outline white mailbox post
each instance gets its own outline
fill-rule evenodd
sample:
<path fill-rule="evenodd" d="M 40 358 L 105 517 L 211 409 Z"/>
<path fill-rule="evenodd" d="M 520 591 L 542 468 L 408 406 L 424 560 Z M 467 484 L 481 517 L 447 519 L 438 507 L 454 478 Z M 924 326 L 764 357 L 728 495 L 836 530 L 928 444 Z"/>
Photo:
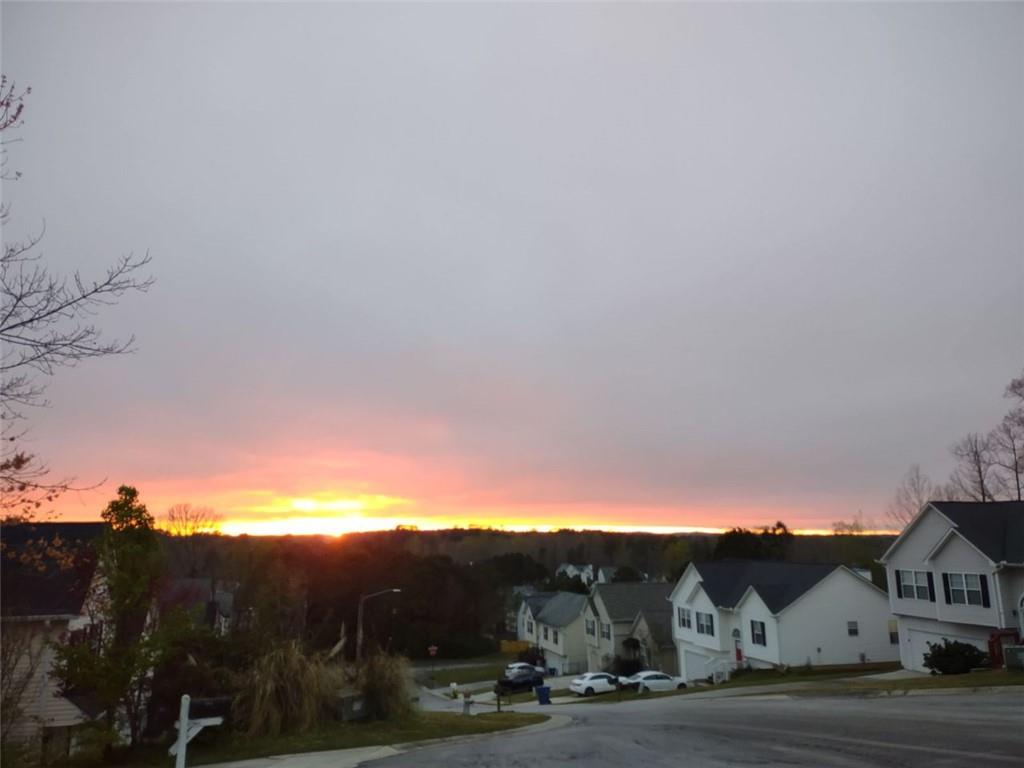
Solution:
<path fill-rule="evenodd" d="M 189 720 L 190 695 L 184 694 L 181 699 L 179 718 L 175 724 L 178 730 L 178 736 L 176 742 L 172 744 L 168 751 L 170 755 L 175 756 L 175 768 L 185 768 L 187 743 L 205 727 L 223 724 L 223 717 L 219 716 Z"/>

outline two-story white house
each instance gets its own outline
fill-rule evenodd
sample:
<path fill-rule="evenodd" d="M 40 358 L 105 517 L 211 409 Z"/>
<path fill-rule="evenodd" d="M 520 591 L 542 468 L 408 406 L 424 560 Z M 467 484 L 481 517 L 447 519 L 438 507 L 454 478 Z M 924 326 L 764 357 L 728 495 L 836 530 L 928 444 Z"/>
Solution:
<path fill-rule="evenodd" d="M 627 658 L 632 654 L 622 645 L 629 636 L 638 613 L 646 608 L 650 610 L 664 610 L 673 585 L 666 583 L 623 582 L 619 583 L 597 583 L 592 588 L 590 598 L 584 610 L 584 636 L 586 647 L 588 672 L 608 670 L 616 656 Z"/>
<path fill-rule="evenodd" d="M 547 669 L 555 669 L 555 674 L 573 674 L 586 670 L 586 653 L 584 641 L 584 622 L 583 613 L 588 599 L 586 595 L 567 592 L 558 592 L 549 599 L 537 615 L 535 630 L 538 636 L 536 645 L 543 651 Z"/>
<path fill-rule="evenodd" d="M 886 568 L 891 609 L 898 619 L 900 662 L 905 668 L 924 671 L 923 658 L 929 643 L 941 643 L 943 638 L 970 643 L 989 653 L 989 639 L 998 638 L 993 648 L 999 656 L 1000 635 L 1012 643 L 1024 630 L 1024 502 L 992 502 L 986 503 L 934 501 L 925 505 L 880 559 Z"/>
<path fill-rule="evenodd" d="M 537 646 L 540 633 L 537 626 L 537 618 L 545 605 L 556 594 L 553 592 L 540 592 L 523 596 L 518 608 L 516 622 L 516 632 L 518 640 L 529 642 L 531 646 Z"/>
<path fill-rule="evenodd" d="M 777 666 L 848 664 L 897 660 L 899 652 L 890 626 L 891 616 L 886 592 L 844 566 L 831 564 L 806 564 L 769 561 L 727 560 L 689 564 L 670 594 L 674 614 L 673 629 L 680 674 L 688 680 L 703 679 L 739 666 L 769 668 Z"/>

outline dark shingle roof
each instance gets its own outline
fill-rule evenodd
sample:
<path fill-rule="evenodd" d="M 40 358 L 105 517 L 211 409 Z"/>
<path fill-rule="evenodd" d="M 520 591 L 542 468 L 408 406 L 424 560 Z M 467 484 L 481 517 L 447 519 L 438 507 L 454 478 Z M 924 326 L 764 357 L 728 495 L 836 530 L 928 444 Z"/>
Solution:
<path fill-rule="evenodd" d="M 537 617 L 544 607 L 556 593 L 552 592 L 540 592 L 523 597 L 523 600 L 528 606 L 532 614 Z"/>
<path fill-rule="evenodd" d="M 2 526 L 0 533 L 4 548 L 0 556 L 0 605 L 4 616 L 39 616 L 76 615 L 80 613 L 95 568 L 96 558 L 90 543 L 102 533 L 103 523 L 22 523 Z M 48 545 L 54 545 L 60 557 L 51 557 L 48 553 Z"/>
<path fill-rule="evenodd" d="M 778 613 L 839 567 L 835 564 L 809 564 L 772 561 L 734 560 L 724 560 L 694 564 L 702 580 L 702 587 L 716 606 L 732 609 L 750 586 L 754 587 L 772 613 Z"/>
<path fill-rule="evenodd" d="M 594 594 L 600 597 L 613 622 L 633 620 L 638 611 L 649 609 L 657 610 L 666 608 L 668 598 L 674 585 L 669 583 L 645 582 L 600 583 L 594 587 Z"/>
<path fill-rule="evenodd" d="M 994 562 L 1024 563 L 1024 502 L 1014 501 L 981 503 L 970 502 L 933 501 L 929 503 L 951 520 L 959 532 Z"/>
<path fill-rule="evenodd" d="M 569 625 L 580 615 L 587 601 L 587 595 L 567 592 L 557 592 L 546 604 L 537 617 L 538 621 L 549 626 L 562 627 Z"/>

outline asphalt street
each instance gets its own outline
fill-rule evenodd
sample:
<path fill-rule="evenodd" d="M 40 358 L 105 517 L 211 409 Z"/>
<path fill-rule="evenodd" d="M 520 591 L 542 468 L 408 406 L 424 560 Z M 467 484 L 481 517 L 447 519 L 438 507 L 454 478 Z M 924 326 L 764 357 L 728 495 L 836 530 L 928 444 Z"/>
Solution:
<path fill-rule="evenodd" d="M 373 763 L 373 767 L 430 766 L 486 768 L 492 766 L 580 765 L 588 768 L 648 766 L 833 766 L 837 768 L 863 768 L 870 766 L 925 768 L 1024 765 L 1024 692 L 880 698 L 763 696 L 718 698 L 673 697 L 618 704 L 586 703 L 542 708 L 574 717 L 572 725 L 548 731 L 492 737 L 481 740 L 435 746 Z M 536 706 L 519 707 L 519 711 L 537 710 Z"/>

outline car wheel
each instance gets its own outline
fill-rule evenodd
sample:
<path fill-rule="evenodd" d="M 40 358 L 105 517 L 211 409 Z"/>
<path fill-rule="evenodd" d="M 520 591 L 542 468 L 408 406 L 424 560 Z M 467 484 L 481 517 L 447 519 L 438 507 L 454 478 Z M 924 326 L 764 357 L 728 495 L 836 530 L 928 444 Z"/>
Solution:
<path fill-rule="evenodd" d="M 677 690 L 683 690 L 687 687 L 685 683 L 681 683 L 677 685 Z"/>
<path fill-rule="evenodd" d="M 594 689 L 591 687 L 587 687 L 585 691 L 585 696 L 590 696 L 594 695 Z"/>

